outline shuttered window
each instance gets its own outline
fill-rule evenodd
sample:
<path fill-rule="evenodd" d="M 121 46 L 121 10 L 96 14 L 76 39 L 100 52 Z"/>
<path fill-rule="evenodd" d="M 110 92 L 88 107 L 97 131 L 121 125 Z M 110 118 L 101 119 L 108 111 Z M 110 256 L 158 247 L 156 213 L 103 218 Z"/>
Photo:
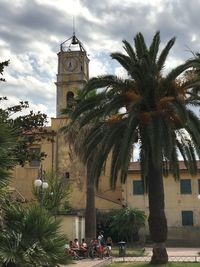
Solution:
<path fill-rule="evenodd" d="M 190 194 L 192 193 L 191 186 L 191 180 L 189 179 L 181 179 L 180 182 L 180 193 L 183 194 Z"/>
<path fill-rule="evenodd" d="M 193 211 L 182 211 L 182 225 L 185 226 L 193 226 Z"/>
<path fill-rule="evenodd" d="M 133 195 L 140 195 L 144 194 L 143 186 L 142 185 L 142 181 L 140 180 L 135 180 L 137 181 L 133 181 Z"/>

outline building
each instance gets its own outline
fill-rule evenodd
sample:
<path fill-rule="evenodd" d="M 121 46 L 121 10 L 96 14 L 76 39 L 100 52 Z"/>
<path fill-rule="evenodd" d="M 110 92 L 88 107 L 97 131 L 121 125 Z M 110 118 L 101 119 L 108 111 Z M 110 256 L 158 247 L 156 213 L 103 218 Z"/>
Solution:
<path fill-rule="evenodd" d="M 76 213 L 63 217 L 63 230 L 67 235 L 69 239 L 80 238 L 84 237 L 84 213 L 86 202 L 86 179 L 85 168 L 78 158 L 72 152 L 66 142 L 63 133 L 59 130 L 67 124 L 67 117 L 62 115 L 62 109 L 66 108 L 72 98 L 76 95 L 78 90 L 81 90 L 86 83 L 89 77 L 89 60 L 85 48 L 75 35 L 62 43 L 58 55 L 58 66 L 57 79 L 55 83 L 56 87 L 56 118 L 51 118 L 51 126 L 47 127 L 47 131 L 53 138 L 54 142 L 44 139 L 30 148 L 36 151 L 43 151 L 48 155 L 42 163 L 43 170 L 57 172 L 63 176 L 66 183 L 71 182 L 73 189 L 70 196 L 70 203 Z M 166 215 L 168 220 L 169 232 L 169 239 L 171 242 L 190 243 L 194 245 L 200 244 L 200 201 L 197 197 L 200 192 L 200 176 L 192 177 L 188 174 L 182 162 L 180 162 L 181 181 L 175 181 L 171 176 L 164 178 L 166 206 Z M 124 185 L 118 184 L 114 193 L 109 187 L 109 174 L 108 169 L 101 178 L 98 191 L 96 193 L 96 208 L 102 210 L 117 209 L 123 206 L 132 207 L 136 207 L 143 210 L 148 216 L 148 197 L 144 193 L 141 185 L 139 164 L 136 162 L 130 164 L 128 179 Z M 32 184 L 37 177 L 41 162 L 33 161 L 23 167 L 17 166 L 14 171 L 13 176 L 12 186 L 20 198 L 29 201 L 33 200 L 32 189 Z M 148 236 L 148 231 L 146 228 L 146 233 Z M 200 163 L 198 167 L 200 171 Z"/>
<path fill-rule="evenodd" d="M 45 152 L 47 156 L 42 162 L 42 166 L 43 170 L 57 172 L 62 175 L 66 183 L 70 182 L 72 185 L 72 191 L 70 197 L 70 204 L 75 212 L 67 218 L 63 216 L 63 231 L 67 234 L 68 238 L 73 239 L 77 237 L 80 239 L 84 237 L 84 226 L 85 222 L 84 217 L 84 213 L 86 202 L 86 177 L 85 168 L 78 158 L 73 153 L 66 142 L 63 133 L 59 130 L 67 124 L 68 118 L 62 114 L 62 109 L 64 109 L 68 106 L 71 99 L 76 95 L 78 90 L 81 90 L 86 83 L 89 77 L 89 60 L 85 48 L 75 35 L 74 35 L 62 43 L 58 55 L 58 66 L 57 79 L 55 83 L 56 87 L 56 118 L 51 118 L 51 126 L 46 128 L 46 131 L 52 138 L 45 138 L 33 145 L 30 149 L 37 151 Z M 41 166 L 40 162 L 36 160 L 26 164 L 24 167 L 18 166 L 15 169 L 13 173 L 12 188 L 14 188 L 20 198 L 29 201 L 33 201 L 32 186 L 38 175 L 38 171 Z M 122 207 L 121 198 L 121 186 L 118 186 L 114 193 L 109 187 L 108 171 L 101 177 L 98 191 L 96 193 L 96 209 L 106 210 L 120 208 Z M 54 139 L 53 143 L 50 139 Z"/>
<path fill-rule="evenodd" d="M 165 211 L 168 223 L 168 242 L 170 245 L 177 244 L 181 246 L 184 245 L 191 245 L 200 246 L 200 200 L 198 197 L 200 193 L 200 162 L 198 162 L 198 176 L 191 176 L 188 172 L 182 160 L 181 162 L 180 160 L 179 165 L 181 179 L 179 181 L 175 181 L 173 177 L 170 174 L 168 177 L 164 177 L 165 203 Z M 127 181 L 125 185 L 123 185 L 123 192 L 122 196 L 127 206 L 132 207 L 136 207 L 145 211 L 148 216 L 148 196 L 144 192 L 142 187 L 142 183 L 140 177 L 140 167 L 138 162 L 131 162 L 129 169 L 129 173 Z"/>

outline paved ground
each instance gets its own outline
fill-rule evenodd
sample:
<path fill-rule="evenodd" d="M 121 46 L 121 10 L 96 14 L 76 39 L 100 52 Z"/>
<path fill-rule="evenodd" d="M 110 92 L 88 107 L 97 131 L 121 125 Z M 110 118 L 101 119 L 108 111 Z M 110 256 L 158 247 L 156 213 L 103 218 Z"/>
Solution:
<path fill-rule="evenodd" d="M 192 257 L 199 256 L 200 248 L 167 248 L 168 254 L 170 260 L 170 257 Z M 74 261 L 73 264 L 67 265 L 63 265 L 60 267 L 102 267 L 106 266 L 106 263 L 108 263 L 108 259 L 101 260 L 99 259 L 92 259 L 94 260 L 88 259 L 82 259 L 84 260 Z M 147 247 L 146 250 L 149 256 L 151 256 L 152 252 L 152 248 L 151 247 Z M 132 261 L 134 261 L 134 258 L 130 257 L 129 258 L 130 259 L 132 258 L 131 262 Z"/>
<path fill-rule="evenodd" d="M 167 248 L 168 254 L 170 256 L 196 256 L 200 255 L 198 253 L 200 252 L 200 248 L 178 248 L 172 247 L 174 248 Z M 152 249 L 153 248 L 150 247 L 146 248 L 146 250 L 149 254 L 150 256 L 152 253 Z"/>
<path fill-rule="evenodd" d="M 66 267 L 64 266 L 69 267 L 104 267 L 107 261 L 107 259 L 105 259 L 101 260 L 96 258 L 94 259 L 85 259 L 77 261 L 73 261 L 73 263 L 69 265 L 61 265 L 61 267 Z"/>

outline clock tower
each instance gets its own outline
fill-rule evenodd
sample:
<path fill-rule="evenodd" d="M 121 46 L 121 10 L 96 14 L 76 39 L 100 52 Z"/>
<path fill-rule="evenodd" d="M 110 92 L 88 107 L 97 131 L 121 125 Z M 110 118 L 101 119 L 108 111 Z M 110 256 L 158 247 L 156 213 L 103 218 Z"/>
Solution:
<path fill-rule="evenodd" d="M 58 70 L 56 86 L 57 86 L 57 95 L 56 114 L 57 118 L 62 117 L 61 113 L 62 109 L 66 108 L 71 98 L 72 98 L 76 95 L 77 91 L 82 89 L 88 80 L 89 76 L 88 66 L 89 62 L 86 51 L 82 44 L 73 33 L 73 36 L 62 43 L 60 47 L 60 51 L 58 54 Z"/>

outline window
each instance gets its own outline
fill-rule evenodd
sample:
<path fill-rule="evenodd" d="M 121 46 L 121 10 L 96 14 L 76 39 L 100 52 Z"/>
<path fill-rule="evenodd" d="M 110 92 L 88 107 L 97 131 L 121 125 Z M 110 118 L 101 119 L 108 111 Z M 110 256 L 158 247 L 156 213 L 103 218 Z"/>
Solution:
<path fill-rule="evenodd" d="M 133 181 L 133 194 L 136 195 L 140 195 L 144 194 L 144 192 L 142 182 L 141 180 L 135 180 L 137 181 Z"/>
<path fill-rule="evenodd" d="M 31 160 L 29 162 L 29 166 L 33 167 L 37 167 L 40 166 L 40 159 L 39 161 L 40 153 L 40 149 L 39 147 L 35 148 L 37 147 L 33 148 L 30 148 L 29 151 Z"/>
<path fill-rule="evenodd" d="M 181 194 L 190 194 L 192 193 L 191 186 L 191 180 L 189 179 L 181 179 L 180 182 L 180 190 Z"/>
<path fill-rule="evenodd" d="M 70 173 L 69 172 L 65 172 L 64 174 L 64 178 L 69 179 L 70 177 Z"/>
<path fill-rule="evenodd" d="M 67 107 L 71 107 L 73 104 L 74 97 L 74 93 L 70 91 L 69 91 L 66 96 Z"/>
<path fill-rule="evenodd" d="M 193 226 L 193 212 L 191 211 L 182 211 L 182 225 L 185 226 Z"/>

